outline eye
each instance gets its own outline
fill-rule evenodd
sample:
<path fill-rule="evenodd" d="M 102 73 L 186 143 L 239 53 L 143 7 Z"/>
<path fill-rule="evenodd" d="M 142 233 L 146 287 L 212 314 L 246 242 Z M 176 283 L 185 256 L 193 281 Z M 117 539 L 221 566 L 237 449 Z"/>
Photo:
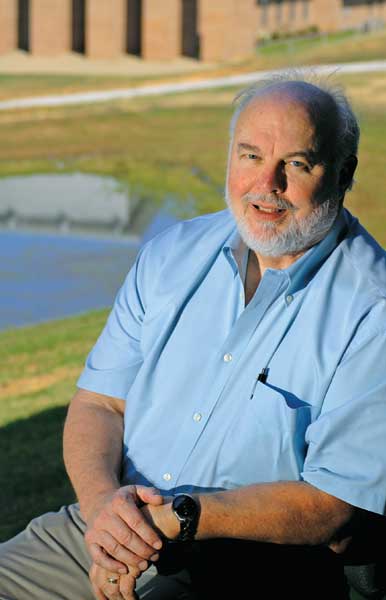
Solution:
<path fill-rule="evenodd" d="M 304 162 L 297 160 L 292 160 L 287 163 L 287 164 L 301 170 L 306 171 L 308 172 L 310 169 L 308 164 Z"/>
<path fill-rule="evenodd" d="M 255 160 L 257 159 L 257 155 L 252 153 L 249 153 L 246 155 L 249 160 Z"/>

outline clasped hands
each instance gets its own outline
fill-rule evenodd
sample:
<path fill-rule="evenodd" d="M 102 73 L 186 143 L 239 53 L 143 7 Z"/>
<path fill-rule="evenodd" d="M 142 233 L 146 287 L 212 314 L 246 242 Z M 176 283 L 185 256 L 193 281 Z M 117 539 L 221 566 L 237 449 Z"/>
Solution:
<path fill-rule="evenodd" d="M 170 509 L 169 499 L 162 497 L 156 489 L 143 486 L 129 485 L 103 495 L 87 517 L 87 529 L 85 535 L 85 541 L 93 562 L 89 574 L 92 587 L 97 600 L 133 600 L 137 597 L 135 593 L 136 579 L 150 566 L 150 562 L 157 561 L 163 544 L 161 535 L 171 539 L 178 535 L 178 524 Z"/>

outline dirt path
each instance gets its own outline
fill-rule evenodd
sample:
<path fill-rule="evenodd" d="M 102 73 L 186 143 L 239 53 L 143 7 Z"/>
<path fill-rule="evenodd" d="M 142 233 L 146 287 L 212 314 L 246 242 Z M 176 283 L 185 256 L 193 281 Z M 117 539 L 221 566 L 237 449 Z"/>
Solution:
<path fill-rule="evenodd" d="M 22 108 L 58 106 L 76 104 L 102 102 L 148 96 L 185 92 L 193 90 L 199 90 L 246 85 L 269 75 L 273 71 L 260 71 L 223 77 L 201 78 L 197 80 L 174 83 L 150 84 L 129 88 L 68 94 L 46 96 L 0 101 L 0 110 L 20 109 Z M 365 73 L 386 71 L 386 61 L 370 61 L 372 62 L 349 63 L 342 63 L 330 65 L 315 65 L 304 69 L 326 73 Z"/>

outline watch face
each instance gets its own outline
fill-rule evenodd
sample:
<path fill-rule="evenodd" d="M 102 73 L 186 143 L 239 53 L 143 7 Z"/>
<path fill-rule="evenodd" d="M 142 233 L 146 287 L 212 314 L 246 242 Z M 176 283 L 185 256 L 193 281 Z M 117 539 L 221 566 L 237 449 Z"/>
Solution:
<path fill-rule="evenodd" d="M 173 501 L 173 508 L 175 512 L 178 517 L 183 519 L 191 517 L 197 513 L 197 507 L 196 503 L 194 499 L 187 495 L 182 494 L 175 497 Z"/>

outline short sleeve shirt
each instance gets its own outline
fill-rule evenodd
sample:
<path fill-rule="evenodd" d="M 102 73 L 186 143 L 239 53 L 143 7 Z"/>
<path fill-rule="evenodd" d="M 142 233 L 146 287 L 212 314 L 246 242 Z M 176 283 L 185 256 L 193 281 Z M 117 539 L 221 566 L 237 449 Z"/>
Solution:
<path fill-rule="evenodd" d="M 181 491 L 213 491 L 262 482 L 305 481 L 353 505 L 384 514 L 386 492 L 386 253 L 347 210 L 342 210 L 327 236 L 287 269 L 267 269 L 251 301 L 245 306 L 242 266 L 247 253 L 228 210 L 176 224 L 144 246 L 118 294 L 104 329 L 88 358 L 77 386 L 126 400 L 122 475 L 125 482 L 156 485 L 165 495 Z M 263 368 L 267 374 L 265 382 L 258 379 Z"/>

